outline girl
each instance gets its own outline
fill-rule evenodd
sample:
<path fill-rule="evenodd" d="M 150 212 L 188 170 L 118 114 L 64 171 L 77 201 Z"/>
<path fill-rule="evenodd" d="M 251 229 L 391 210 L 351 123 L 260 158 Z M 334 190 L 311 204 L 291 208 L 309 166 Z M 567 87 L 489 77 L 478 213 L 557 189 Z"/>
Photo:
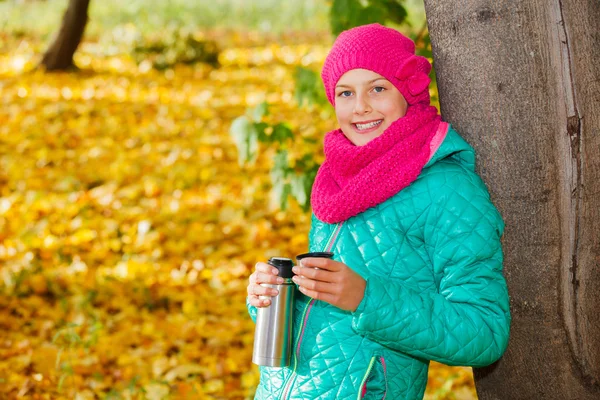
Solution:
<path fill-rule="evenodd" d="M 326 59 L 321 75 L 328 99 L 334 107 L 340 128 L 324 135 L 325 160 L 315 179 L 311 199 L 313 213 L 309 241 L 310 251 L 333 251 L 335 259 L 307 258 L 294 268 L 299 294 L 295 302 L 293 356 L 290 368 L 262 368 L 256 399 L 421 399 L 425 390 L 429 359 L 451 365 L 485 366 L 499 359 L 507 345 L 510 321 L 508 293 L 502 271 L 501 237 L 504 224 L 475 168 L 474 151 L 430 104 L 428 74 L 432 68 L 427 59 L 416 55 L 414 43 L 395 30 L 374 24 L 346 30 L 338 37 Z M 269 307 L 270 301 L 258 297 L 276 295 L 276 290 L 259 285 L 278 282 L 277 271 L 265 263 L 258 263 L 248 286 L 248 308 L 254 319 L 257 307 Z"/>

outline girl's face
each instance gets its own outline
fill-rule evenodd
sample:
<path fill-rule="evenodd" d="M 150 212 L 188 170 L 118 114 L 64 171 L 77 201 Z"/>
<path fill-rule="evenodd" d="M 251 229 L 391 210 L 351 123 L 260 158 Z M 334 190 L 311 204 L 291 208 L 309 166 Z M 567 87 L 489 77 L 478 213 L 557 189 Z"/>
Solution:
<path fill-rule="evenodd" d="M 339 80 L 335 89 L 335 109 L 337 120 L 344 135 L 355 145 L 362 146 L 379 136 L 395 121 L 405 115 L 408 105 L 400 91 L 390 82 L 381 75 L 366 69 L 354 69 L 345 73 Z"/>

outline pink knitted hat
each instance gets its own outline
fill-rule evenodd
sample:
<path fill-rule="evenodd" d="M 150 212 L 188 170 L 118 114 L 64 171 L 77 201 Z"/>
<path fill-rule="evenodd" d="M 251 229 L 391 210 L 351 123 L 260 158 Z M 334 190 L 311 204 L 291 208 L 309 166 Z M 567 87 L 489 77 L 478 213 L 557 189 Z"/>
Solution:
<path fill-rule="evenodd" d="M 344 73 L 353 69 L 365 69 L 378 73 L 387 79 L 402 93 L 409 105 L 421 103 L 429 104 L 430 100 L 428 88 L 430 81 L 428 75 L 431 70 L 431 65 L 425 57 L 415 55 L 415 45 L 413 41 L 395 30 L 378 24 L 371 24 L 356 27 L 341 33 L 336 40 L 326 58 L 321 75 L 328 99 L 331 104 L 335 106 L 335 86 Z"/>

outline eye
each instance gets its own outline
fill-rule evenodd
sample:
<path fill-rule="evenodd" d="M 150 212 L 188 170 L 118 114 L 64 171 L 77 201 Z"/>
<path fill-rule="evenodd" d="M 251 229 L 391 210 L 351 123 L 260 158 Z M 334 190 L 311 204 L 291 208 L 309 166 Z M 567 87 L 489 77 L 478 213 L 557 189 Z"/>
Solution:
<path fill-rule="evenodd" d="M 380 93 L 386 90 L 385 88 L 380 86 L 377 86 L 373 88 L 373 91 L 377 93 Z"/>
<path fill-rule="evenodd" d="M 338 97 L 347 97 L 351 96 L 352 92 L 348 90 L 344 91 L 343 91 L 338 94 Z"/>

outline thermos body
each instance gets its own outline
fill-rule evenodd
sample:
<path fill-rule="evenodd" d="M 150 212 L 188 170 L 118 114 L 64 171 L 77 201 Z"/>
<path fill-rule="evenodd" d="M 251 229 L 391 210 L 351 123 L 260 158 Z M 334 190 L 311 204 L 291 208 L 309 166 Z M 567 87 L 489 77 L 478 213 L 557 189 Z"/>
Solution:
<path fill-rule="evenodd" d="M 278 290 L 279 294 L 273 297 L 263 296 L 259 298 L 271 299 L 271 305 L 267 307 L 258 308 L 257 313 L 252 363 L 263 366 L 276 367 L 284 367 L 289 366 L 291 359 L 292 331 L 294 299 L 296 287 L 292 280 L 288 278 L 283 284 L 274 285 L 272 284 L 262 284 L 262 286 L 270 287 Z"/>
<path fill-rule="evenodd" d="M 252 362 L 258 365 L 272 367 L 286 367 L 290 365 L 292 352 L 293 319 L 294 303 L 297 288 L 291 278 L 295 275 L 292 270 L 294 265 L 291 259 L 279 257 L 272 257 L 267 263 L 278 269 L 278 276 L 284 279 L 283 284 L 271 284 L 261 283 L 262 286 L 274 288 L 279 291 L 278 295 L 272 297 L 268 296 L 260 296 L 260 299 L 270 299 L 270 306 L 257 308 L 257 313 Z M 334 253 L 326 252 L 308 253 L 297 256 L 298 261 L 306 257 L 313 257 L 332 258 Z"/>

